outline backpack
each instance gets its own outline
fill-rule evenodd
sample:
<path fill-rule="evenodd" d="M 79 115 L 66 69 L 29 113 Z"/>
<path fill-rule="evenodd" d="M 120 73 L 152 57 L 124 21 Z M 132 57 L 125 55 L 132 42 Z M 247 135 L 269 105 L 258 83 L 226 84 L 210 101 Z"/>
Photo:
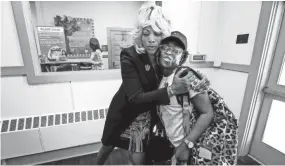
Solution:
<path fill-rule="evenodd" d="M 221 96 L 215 91 L 209 87 L 209 82 L 205 76 L 204 78 L 201 74 L 190 68 L 186 67 L 188 71 L 191 71 L 198 78 L 191 82 L 191 87 L 195 92 L 199 92 L 206 91 L 209 97 L 214 113 L 214 119 L 210 125 L 195 143 L 195 145 L 192 149 L 190 157 L 188 161 L 187 160 L 187 165 L 235 165 L 237 162 L 237 149 L 238 141 L 237 137 L 238 129 L 237 120 L 234 115 L 228 107 Z M 178 103 L 182 106 L 183 112 L 183 127 L 185 132 L 189 133 L 193 124 L 195 124 L 198 116 L 196 112 L 192 113 L 193 108 L 188 109 L 191 105 L 189 98 L 189 94 L 176 95 Z M 200 147 L 207 147 L 207 145 L 211 145 L 212 160 L 209 160 L 199 156 L 199 151 Z M 185 70 L 185 75 L 188 73 Z"/>

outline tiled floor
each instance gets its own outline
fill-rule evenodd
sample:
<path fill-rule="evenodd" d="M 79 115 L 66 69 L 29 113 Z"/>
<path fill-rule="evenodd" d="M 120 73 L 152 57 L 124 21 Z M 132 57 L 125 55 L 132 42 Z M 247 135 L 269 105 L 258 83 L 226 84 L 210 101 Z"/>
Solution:
<path fill-rule="evenodd" d="M 94 165 L 95 163 L 96 155 L 98 154 L 92 154 L 90 155 L 82 156 L 68 159 L 57 161 L 52 162 L 43 164 L 41 165 Z M 126 159 L 127 157 L 125 152 L 121 150 L 114 150 L 106 163 L 108 165 L 127 165 L 128 161 Z M 238 161 L 238 165 L 261 165 L 259 164 L 248 157 L 239 157 Z"/>

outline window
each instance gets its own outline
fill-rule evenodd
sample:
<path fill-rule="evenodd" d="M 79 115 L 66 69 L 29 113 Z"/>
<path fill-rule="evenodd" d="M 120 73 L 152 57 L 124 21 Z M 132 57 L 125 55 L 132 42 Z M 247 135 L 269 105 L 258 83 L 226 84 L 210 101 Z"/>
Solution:
<path fill-rule="evenodd" d="M 19 2 L 11 2 L 13 7 L 14 15 L 20 42 L 26 70 L 29 84 L 35 84 L 74 81 L 106 80 L 109 79 L 121 79 L 119 59 L 118 57 L 121 49 L 132 45 L 132 37 L 127 37 L 134 28 L 136 20 L 136 13 L 144 2 L 142 1 L 87 1 L 83 2 L 75 1 L 23 1 Z M 116 37 L 124 37 L 124 40 L 117 40 L 125 43 L 110 43 L 119 45 L 119 48 L 110 46 L 108 28 L 125 29 L 122 31 L 118 31 Z M 116 53 L 112 52 L 116 48 Z"/>
<path fill-rule="evenodd" d="M 285 102 L 284 102 L 277 100 L 273 100 L 272 103 L 267 121 L 265 129 L 263 136 L 263 142 L 276 149 L 285 154 L 285 146 L 284 142 L 285 138 L 285 132 L 283 132 L 285 127 L 285 123 L 284 119 L 285 115 Z"/>

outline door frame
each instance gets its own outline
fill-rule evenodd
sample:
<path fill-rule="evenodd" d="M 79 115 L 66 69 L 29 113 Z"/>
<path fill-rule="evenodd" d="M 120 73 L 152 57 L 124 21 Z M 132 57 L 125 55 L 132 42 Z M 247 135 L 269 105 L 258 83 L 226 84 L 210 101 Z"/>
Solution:
<path fill-rule="evenodd" d="M 284 58 L 285 52 L 284 48 L 285 38 L 285 20 L 284 16 L 285 8 L 285 2 L 281 2 L 279 5 L 280 11 L 280 24 L 279 29 L 278 38 L 276 42 L 276 47 L 273 54 L 272 63 L 269 73 L 269 77 L 263 90 L 264 95 L 262 104 L 260 110 L 260 114 L 258 118 L 257 126 L 254 133 L 254 141 L 253 141 L 250 149 L 249 154 L 255 158 L 266 164 L 278 164 L 276 165 L 284 164 L 284 158 L 285 154 L 276 149 L 272 146 L 263 141 L 264 134 L 265 130 L 271 110 L 272 105 L 274 100 L 279 101 L 285 103 L 285 85 L 278 84 L 278 80 L 280 77 L 282 67 L 284 67 Z M 271 154 L 271 157 L 268 157 L 267 153 Z M 283 109 L 278 111 L 284 111 Z"/>
<path fill-rule="evenodd" d="M 255 130 L 256 129 L 261 107 L 264 100 L 265 93 L 269 89 L 265 88 L 268 84 L 269 76 L 273 60 L 282 20 L 284 10 L 285 2 L 279 1 L 280 2 L 273 1 L 275 2 L 262 2 L 262 4 L 257 31 L 251 63 L 243 102 L 242 109 L 239 122 L 239 156 L 244 156 L 249 155 L 249 151 L 251 147 Z"/>
<path fill-rule="evenodd" d="M 109 69 L 113 69 L 112 62 L 112 56 L 111 41 L 111 31 L 125 31 L 129 32 L 135 30 L 132 28 L 127 28 L 111 27 L 107 27 L 107 33 L 108 49 L 108 61 Z"/>

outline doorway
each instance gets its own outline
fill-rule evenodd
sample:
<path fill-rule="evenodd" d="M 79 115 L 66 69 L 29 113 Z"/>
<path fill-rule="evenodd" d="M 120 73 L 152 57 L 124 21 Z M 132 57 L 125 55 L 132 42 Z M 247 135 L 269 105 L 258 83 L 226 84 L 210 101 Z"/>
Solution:
<path fill-rule="evenodd" d="M 245 96 L 245 100 L 250 95 L 250 100 L 247 108 L 243 108 L 240 123 L 240 130 L 242 137 L 239 156 L 247 155 L 266 165 L 285 165 L 285 119 L 284 121 L 285 113 L 285 64 L 284 60 L 285 52 L 285 20 L 284 16 L 285 6 L 285 2 L 275 2 L 263 2 L 263 11 L 271 6 L 270 12 L 270 17 L 263 17 L 267 12 L 261 12 L 260 26 L 259 29 L 264 29 L 268 26 L 267 31 L 260 31 L 259 34 L 266 33 L 266 37 L 265 40 L 256 40 L 255 49 L 255 54 L 260 58 L 257 62 L 257 59 L 252 58 L 253 63 L 259 63 L 256 67 L 251 67 L 253 71 L 250 72 L 248 84 L 247 86 L 252 88 L 253 94 Z M 266 26 L 263 26 L 264 22 L 266 22 Z M 250 88 L 246 90 L 251 90 Z"/>
<path fill-rule="evenodd" d="M 131 33 L 132 29 L 128 28 L 107 28 L 108 30 L 107 29 L 108 35 L 107 33 L 108 39 L 108 51 L 109 65 L 109 69 L 120 69 L 120 54 L 122 49 L 124 48 L 131 47 L 129 46 L 133 45 L 133 36 Z"/>

